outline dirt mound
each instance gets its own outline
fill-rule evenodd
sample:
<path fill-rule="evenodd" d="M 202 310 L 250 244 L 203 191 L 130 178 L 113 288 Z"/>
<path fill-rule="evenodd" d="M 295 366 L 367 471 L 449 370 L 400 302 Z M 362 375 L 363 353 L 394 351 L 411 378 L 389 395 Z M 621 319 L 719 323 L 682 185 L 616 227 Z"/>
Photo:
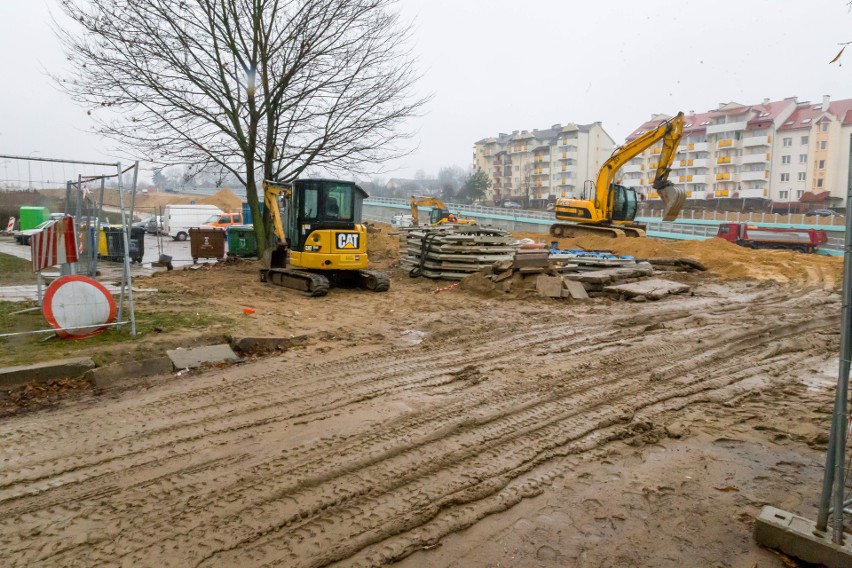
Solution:
<path fill-rule="evenodd" d="M 242 204 L 242 200 L 227 188 L 223 188 L 213 195 L 206 197 L 197 200 L 197 203 L 202 204 L 213 205 L 227 212 L 234 212 L 241 211 Z"/>
<path fill-rule="evenodd" d="M 399 237 L 388 234 L 394 229 L 389 225 L 378 223 L 370 223 L 367 235 L 367 251 L 371 264 L 375 267 L 388 267 L 395 266 L 400 258 L 400 244 Z"/>
<path fill-rule="evenodd" d="M 623 238 L 615 239 L 593 236 L 557 239 L 536 233 L 512 233 L 517 238 L 531 238 L 548 242 L 558 241 L 560 249 L 607 250 L 619 255 L 633 256 L 642 259 L 684 256 L 693 258 L 701 262 L 714 274 L 724 279 L 735 279 L 746 278 L 822 286 L 831 288 L 840 286 L 842 273 L 842 258 L 777 250 L 753 250 L 738 246 L 723 239 L 714 238 L 703 241 L 668 241 L 652 238 Z"/>

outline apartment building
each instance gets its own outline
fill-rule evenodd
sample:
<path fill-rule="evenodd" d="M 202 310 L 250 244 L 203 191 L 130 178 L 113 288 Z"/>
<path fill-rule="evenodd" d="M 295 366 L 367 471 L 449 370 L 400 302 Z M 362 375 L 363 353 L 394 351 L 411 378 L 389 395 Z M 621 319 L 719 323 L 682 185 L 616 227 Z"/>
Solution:
<path fill-rule="evenodd" d="M 495 201 L 510 200 L 520 201 L 551 200 L 561 196 L 580 196 L 585 181 L 593 179 L 601 165 L 610 155 L 615 145 L 614 141 L 603 129 L 599 121 L 588 125 L 567 124 L 555 124 L 549 129 L 515 131 L 511 134 L 500 133 L 497 137 L 486 138 L 474 143 L 474 166 L 488 173 L 492 184 L 486 199 Z"/>
<path fill-rule="evenodd" d="M 763 199 L 771 201 L 776 208 L 796 208 L 799 202 L 808 202 L 814 206 L 836 206 L 844 203 L 848 178 L 850 139 L 852 132 L 852 99 L 832 102 L 827 95 L 820 103 L 799 102 L 795 97 L 748 106 L 731 102 L 705 113 L 691 112 L 685 116 L 684 134 L 673 164 L 669 179 L 686 189 L 688 199 L 702 200 L 725 199 Z M 620 173 L 621 183 L 635 187 L 650 200 L 659 197 L 651 187 L 661 148 L 657 145 L 625 165 Z M 656 114 L 627 137 L 631 140 L 671 117 Z"/>

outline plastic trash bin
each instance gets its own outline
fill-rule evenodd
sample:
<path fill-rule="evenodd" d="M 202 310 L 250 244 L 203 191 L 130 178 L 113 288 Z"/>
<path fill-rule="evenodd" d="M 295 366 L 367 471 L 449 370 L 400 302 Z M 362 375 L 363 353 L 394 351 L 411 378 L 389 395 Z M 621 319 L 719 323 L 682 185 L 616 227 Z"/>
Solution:
<path fill-rule="evenodd" d="M 103 232 L 105 236 L 107 253 L 104 257 L 106 260 L 119 262 L 123 261 L 124 255 L 123 232 L 123 227 L 119 226 L 103 227 Z M 130 257 L 133 262 L 141 263 L 144 255 L 144 243 L 145 229 L 142 227 L 132 227 L 130 233 L 129 241 Z"/>
<path fill-rule="evenodd" d="M 250 207 L 247 202 L 242 202 L 242 215 L 243 223 L 247 224 L 251 224 L 253 221 L 253 219 Z M 262 215 L 264 208 L 264 204 L 262 200 L 259 204 L 259 210 Z"/>
<path fill-rule="evenodd" d="M 225 251 L 226 231 L 221 228 L 202 228 L 194 227 L 189 229 L 191 255 L 194 263 L 200 258 L 206 258 L 225 259 Z"/>
<path fill-rule="evenodd" d="M 228 254 L 243 257 L 251 257 L 257 255 L 257 244 L 255 232 L 253 226 L 245 225 L 231 225 L 228 229 Z"/>

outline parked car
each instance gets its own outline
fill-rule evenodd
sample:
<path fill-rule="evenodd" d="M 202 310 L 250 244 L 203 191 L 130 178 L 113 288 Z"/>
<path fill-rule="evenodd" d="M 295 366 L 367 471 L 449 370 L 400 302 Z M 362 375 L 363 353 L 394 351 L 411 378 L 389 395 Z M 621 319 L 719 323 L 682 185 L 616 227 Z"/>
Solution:
<path fill-rule="evenodd" d="M 507 208 L 522 208 L 522 207 L 519 203 L 511 201 L 504 201 L 502 205 L 502 207 Z"/>
<path fill-rule="evenodd" d="M 396 228 L 405 227 L 409 227 L 413 226 L 413 219 L 412 215 L 408 214 L 398 214 L 393 216 L 391 221 L 391 225 Z"/>
<path fill-rule="evenodd" d="M 155 235 L 161 233 L 163 229 L 161 216 L 151 216 L 140 221 L 133 223 L 132 227 L 140 227 L 144 229 L 146 233 Z"/>
<path fill-rule="evenodd" d="M 829 209 L 818 209 L 809 211 L 805 215 L 808 217 L 816 216 L 825 217 L 843 217 L 844 215 Z"/>
<path fill-rule="evenodd" d="M 225 213 L 221 213 L 211 216 L 201 227 L 209 228 L 211 227 L 227 229 L 230 225 L 241 225 L 243 221 L 241 212 L 229 212 Z"/>
<path fill-rule="evenodd" d="M 29 229 L 14 231 L 13 234 L 16 242 L 21 245 L 26 245 L 30 244 L 30 239 L 32 235 L 40 232 L 46 226 L 54 221 L 50 219 L 43 222 L 33 228 Z"/>

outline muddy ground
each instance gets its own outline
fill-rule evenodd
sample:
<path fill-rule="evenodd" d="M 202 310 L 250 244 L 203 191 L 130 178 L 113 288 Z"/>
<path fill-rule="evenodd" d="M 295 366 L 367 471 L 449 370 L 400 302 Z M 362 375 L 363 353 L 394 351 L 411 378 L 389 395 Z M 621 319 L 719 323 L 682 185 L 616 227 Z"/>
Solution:
<path fill-rule="evenodd" d="M 694 295 L 646 303 L 481 297 L 459 288 L 435 292 L 446 284 L 412 279 L 397 269 L 388 294 L 335 289 L 326 299 L 307 299 L 256 282 L 250 263 L 198 272 L 178 271 L 149 279 L 164 291 L 147 300 L 181 312 L 206 304 L 242 331 L 309 335 L 307 345 L 237 366 L 151 379 L 61 400 L 50 408 L 0 420 L 0 545 L 7 566 L 374 566 L 395 563 L 408 567 L 692 566 L 783 567 L 791 561 L 755 545 L 750 537 L 754 518 L 766 503 L 814 518 L 837 366 L 839 297 L 833 276 L 814 286 L 812 272 L 795 281 L 723 279 L 722 274 L 675 275 L 694 284 Z M 394 252 L 374 255 L 391 269 Z M 257 309 L 254 317 L 241 314 L 243 305 Z"/>

